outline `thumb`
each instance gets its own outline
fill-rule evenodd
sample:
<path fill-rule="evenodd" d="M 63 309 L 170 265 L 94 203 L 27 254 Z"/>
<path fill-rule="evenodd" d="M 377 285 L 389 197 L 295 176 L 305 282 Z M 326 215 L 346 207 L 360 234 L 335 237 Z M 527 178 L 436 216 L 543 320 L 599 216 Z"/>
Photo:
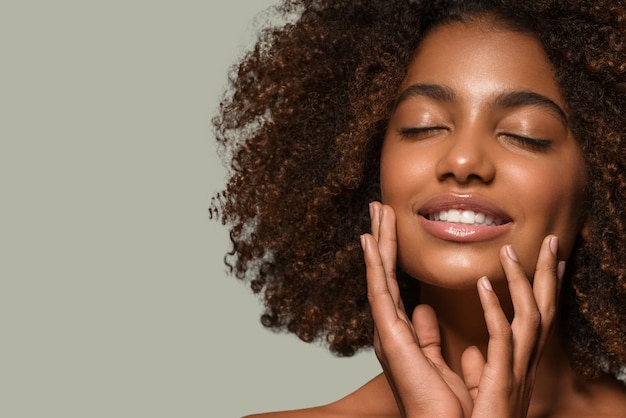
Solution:
<path fill-rule="evenodd" d="M 485 359 L 477 346 L 470 346 L 463 352 L 461 360 L 461 366 L 464 379 L 467 388 L 473 401 L 475 401 L 478 394 L 478 387 L 485 364 Z"/>

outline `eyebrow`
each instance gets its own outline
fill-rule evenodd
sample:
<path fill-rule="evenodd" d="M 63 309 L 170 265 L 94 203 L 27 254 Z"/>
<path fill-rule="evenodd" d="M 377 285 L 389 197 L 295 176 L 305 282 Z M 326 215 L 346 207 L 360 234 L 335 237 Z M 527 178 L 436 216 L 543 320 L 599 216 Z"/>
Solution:
<path fill-rule="evenodd" d="M 514 108 L 524 106 L 533 106 L 543 108 L 558 117 L 565 126 L 569 126 L 568 118 L 564 110 L 552 100 L 547 97 L 531 91 L 510 91 L 497 95 L 494 101 L 494 107 L 503 109 Z"/>
<path fill-rule="evenodd" d="M 394 108 L 404 101 L 411 97 L 417 97 L 421 96 L 433 99 L 439 101 L 452 103 L 457 101 L 457 97 L 454 91 L 450 87 L 434 84 L 413 84 L 406 88 L 397 98 L 394 105 Z"/>
<path fill-rule="evenodd" d="M 509 109 L 518 107 L 529 106 L 540 107 L 554 114 L 566 127 L 569 126 L 568 118 L 566 112 L 552 100 L 545 96 L 531 91 L 514 91 L 506 91 L 496 95 L 492 102 L 492 106 L 498 109 Z M 413 84 L 403 90 L 397 98 L 394 105 L 394 110 L 401 103 L 411 97 L 426 97 L 441 102 L 454 103 L 459 99 L 452 88 L 435 84 Z"/>

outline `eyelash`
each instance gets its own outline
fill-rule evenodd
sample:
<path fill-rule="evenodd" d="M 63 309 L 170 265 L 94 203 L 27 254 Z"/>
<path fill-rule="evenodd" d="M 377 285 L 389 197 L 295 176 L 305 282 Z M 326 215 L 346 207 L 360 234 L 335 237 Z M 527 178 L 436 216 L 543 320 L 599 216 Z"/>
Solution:
<path fill-rule="evenodd" d="M 503 134 L 507 137 L 511 138 L 523 146 L 523 147 L 533 151 L 545 151 L 549 150 L 552 146 L 552 142 L 546 140 L 538 139 L 527 137 L 511 134 Z"/>
<path fill-rule="evenodd" d="M 522 136 L 513 134 L 504 133 L 503 135 L 516 141 L 523 147 L 533 151 L 547 151 L 552 147 L 552 143 L 550 141 Z M 444 127 L 435 126 L 431 127 L 419 127 L 401 128 L 399 132 L 401 136 L 408 139 L 412 139 L 426 136 L 437 133 L 438 131 L 447 129 Z"/>
<path fill-rule="evenodd" d="M 399 132 L 401 136 L 408 139 L 426 136 L 433 134 L 441 130 L 446 129 L 445 127 L 434 126 L 432 127 L 422 127 L 400 128 Z"/>

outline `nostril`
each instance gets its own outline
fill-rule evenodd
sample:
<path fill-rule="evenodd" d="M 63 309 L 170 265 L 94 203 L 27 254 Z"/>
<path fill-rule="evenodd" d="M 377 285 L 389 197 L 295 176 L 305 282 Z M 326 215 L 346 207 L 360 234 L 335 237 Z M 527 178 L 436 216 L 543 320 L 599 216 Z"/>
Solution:
<path fill-rule="evenodd" d="M 475 129 L 464 128 L 466 129 L 456 131 L 454 135 L 448 137 L 448 147 L 444 149 L 437 163 L 437 175 L 440 180 L 452 180 L 461 184 L 478 181 L 481 182 L 490 182 L 495 175 L 495 167 L 488 141 L 487 136 L 482 130 L 478 131 Z"/>
<path fill-rule="evenodd" d="M 478 174 L 474 173 L 466 173 L 452 172 L 448 172 L 438 178 L 443 181 L 447 180 L 451 180 L 456 182 L 460 184 L 464 184 L 476 182 L 487 183 L 491 182 L 493 180 L 493 176 L 486 176 L 484 177 Z"/>
<path fill-rule="evenodd" d="M 495 176 L 495 166 L 487 156 L 475 155 L 475 158 L 463 157 L 453 158 L 443 157 L 437 165 L 437 175 L 440 180 L 451 180 L 463 184 L 474 182 L 480 182 L 487 183 L 492 181 Z"/>

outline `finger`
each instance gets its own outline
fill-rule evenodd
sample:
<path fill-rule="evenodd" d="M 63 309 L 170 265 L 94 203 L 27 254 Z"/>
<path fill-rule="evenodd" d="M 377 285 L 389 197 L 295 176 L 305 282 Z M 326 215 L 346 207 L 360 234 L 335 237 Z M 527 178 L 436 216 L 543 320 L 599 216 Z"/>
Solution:
<path fill-rule="evenodd" d="M 452 391 L 461 405 L 464 412 L 463 416 L 470 416 L 472 407 L 473 399 L 469 392 L 457 374 L 451 370 L 449 366 L 443 358 L 441 350 L 441 336 L 437 317 L 432 307 L 428 305 L 422 304 L 416 307 L 413 312 L 412 319 L 413 328 L 416 334 L 416 340 L 425 365 L 431 370 L 436 370 L 437 376 L 442 377 Z M 434 380 L 426 378 L 426 388 L 430 395 L 434 394 L 433 386 Z M 451 382 L 458 382 L 458 385 Z"/>
<path fill-rule="evenodd" d="M 478 389 L 485 363 L 484 357 L 477 346 L 469 346 L 463 353 L 461 359 L 461 364 L 464 380 L 467 388 L 473 401 L 475 401 L 478 394 Z"/>
<path fill-rule="evenodd" d="M 551 328 L 557 310 L 558 298 L 559 281 L 557 277 L 557 265 L 558 237 L 550 235 L 544 239 L 537 262 L 536 270 L 534 275 L 533 288 L 534 295 L 540 315 L 541 325 L 539 343 L 541 346 L 545 340 Z"/>
<path fill-rule="evenodd" d="M 376 323 L 391 323 L 399 319 L 396 301 L 393 298 L 388 286 L 386 275 L 376 241 L 370 234 L 365 234 L 361 236 L 361 244 L 363 248 L 366 267 L 366 272 L 368 299 L 371 307 L 373 318 Z M 378 330 L 380 334 L 387 327 Z"/>
<path fill-rule="evenodd" d="M 366 266 L 368 297 L 374 321 L 375 340 L 374 345 L 376 354 L 386 373 L 394 369 L 399 370 L 411 362 L 423 363 L 420 367 L 426 367 L 426 359 L 419 349 L 415 332 L 403 309 L 399 309 L 389 290 L 377 243 L 370 234 L 363 234 L 361 238 Z M 406 376 L 410 379 L 416 376 Z"/>
<path fill-rule="evenodd" d="M 508 245 L 502 248 L 500 252 L 500 260 L 504 269 L 514 310 L 514 316 L 511 326 L 513 342 L 515 372 L 518 377 L 526 374 L 529 361 L 536 345 L 540 329 L 541 315 L 536 302 L 532 287 L 522 267 L 512 246 Z M 549 251 L 549 246 L 542 245 L 540 252 Z"/>
<path fill-rule="evenodd" d="M 380 213 L 381 206 L 383 205 L 379 202 L 374 201 L 369 204 L 370 222 L 371 234 L 377 242 L 379 239 Z"/>
<path fill-rule="evenodd" d="M 391 207 L 386 205 L 379 208 L 379 231 L 378 246 L 386 273 L 387 272 L 395 278 L 397 248 L 396 225 L 396 220 L 395 213 Z"/>
<path fill-rule="evenodd" d="M 389 206 L 384 205 L 380 207 L 380 220 L 378 246 L 383 266 L 386 276 L 387 284 L 391 294 L 399 309 L 404 310 L 396 277 L 397 246 L 396 225 L 396 218 L 393 209 Z"/>
<path fill-rule="evenodd" d="M 373 345 L 376 356 L 379 361 L 383 367 L 384 369 L 387 365 L 387 363 L 383 347 L 378 330 L 378 328 L 375 323 L 374 328 L 374 332 Z"/>
<path fill-rule="evenodd" d="M 480 301 L 484 312 L 484 316 L 489 336 L 489 341 L 487 351 L 487 362 L 493 365 L 494 370 L 498 370 L 503 371 L 510 370 L 513 363 L 513 334 L 509 323 L 489 280 L 483 276 L 478 280 L 477 285 Z"/>
<path fill-rule="evenodd" d="M 566 261 L 562 260 L 559 260 L 557 266 L 557 288 L 555 298 L 556 296 L 556 303 L 558 309 L 558 304 L 561 290 L 566 269 Z"/>
<path fill-rule="evenodd" d="M 441 339 L 438 321 L 435 312 L 430 305 L 421 304 L 414 309 L 412 317 L 412 323 L 417 337 L 418 343 L 423 353 L 437 365 L 444 365 L 445 363 L 441 354 Z"/>

